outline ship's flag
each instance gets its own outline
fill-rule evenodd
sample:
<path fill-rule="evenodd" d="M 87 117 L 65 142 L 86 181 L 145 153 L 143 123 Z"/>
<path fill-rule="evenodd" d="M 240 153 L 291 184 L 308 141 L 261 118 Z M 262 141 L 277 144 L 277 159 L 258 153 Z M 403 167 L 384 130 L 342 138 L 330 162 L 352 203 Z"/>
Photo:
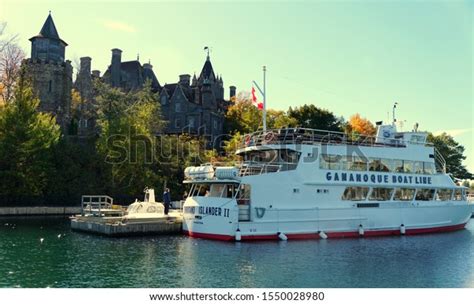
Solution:
<path fill-rule="evenodd" d="M 263 103 L 258 101 L 255 93 L 256 93 L 255 89 L 256 88 L 252 87 L 251 95 L 252 99 L 252 104 L 258 108 L 259 110 L 263 110 Z"/>

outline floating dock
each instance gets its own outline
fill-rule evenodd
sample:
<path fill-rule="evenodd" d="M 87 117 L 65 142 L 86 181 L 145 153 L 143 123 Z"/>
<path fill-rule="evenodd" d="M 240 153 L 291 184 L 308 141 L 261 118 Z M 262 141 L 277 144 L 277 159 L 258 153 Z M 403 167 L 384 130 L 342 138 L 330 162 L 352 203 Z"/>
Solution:
<path fill-rule="evenodd" d="M 179 234 L 182 230 L 182 215 L 178 212 L 170 212 L 169 216 L 161 218 L 155 218 L 151 221 L 123 221 L 122 217 L 94 217 L 76 216 L 71 219 L 71 228 L 72 230 L 85 232 L 109 236 L 121 236 L 148 235 Z"/>
<path fill-rule="evenodd" d="M 114 205 L 112 197 L 101 195 L 88 195 L 82 197 L 82 210 L 81 214 L 71 217 L 71 230 L 109 236 L 163 235 L 180 234 L 182 231 L 182 225 L 183 219 L 181 210 L 171 210 L 167 216 L 162 212 L 162 205 L 153 201 L 135 202 L 128 209 L 137 210 L 145 209 L 141 212 L 133 212 L 122 207 L 123 206 Z"/>

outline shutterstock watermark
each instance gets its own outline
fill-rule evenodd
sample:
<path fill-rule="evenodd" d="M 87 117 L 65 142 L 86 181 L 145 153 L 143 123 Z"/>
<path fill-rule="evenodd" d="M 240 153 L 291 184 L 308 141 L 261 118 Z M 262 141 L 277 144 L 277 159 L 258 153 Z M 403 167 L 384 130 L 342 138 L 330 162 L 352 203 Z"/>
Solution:
<path fill-rule="evenodd" d="M 129 134 L 117 134 L 109 136 L 106 140 L 107 155 L 104 162 L 111 164 L 151 164 L 158 163 L 163 164 L 174 163 L 185 160 L 197 164 L 208 162 L 209 151 L 213 150 L 219 155 L 223 156 L 225 143 L 233 137 L 229 134 L 211 135 L 200 135 L 187 133 L 173 134 L 160 134 L 151 136 L 129 132 Z M 299 153 L 298 159 L 302 159 L 303 164 L 316 162 L 321 154 L 335 154 L 334 156 L 340 158 L 350 156 L 364 160 L 368 159 L 363 152 L 359 144 L 349 144 L 345 138 L 339 138 L 335 139 L 333 135 L 324 136 L 310 141 L 294 138 L 281 140 L 272 134 L 271 140 L 265 140 L 272 131 L 264 133 L 247 135 L 242 135 L 236 148 L 241 149 L 254 146 L 261 146 L 259 150 L 248 150 L 243 160 L 254 162 L 277 163 L 288 157 L 289 151 Z M 340 147 L 336 154 L 331 150 L 336 146 Z M 306 148 L 311 145 L 311 149 Z"/>

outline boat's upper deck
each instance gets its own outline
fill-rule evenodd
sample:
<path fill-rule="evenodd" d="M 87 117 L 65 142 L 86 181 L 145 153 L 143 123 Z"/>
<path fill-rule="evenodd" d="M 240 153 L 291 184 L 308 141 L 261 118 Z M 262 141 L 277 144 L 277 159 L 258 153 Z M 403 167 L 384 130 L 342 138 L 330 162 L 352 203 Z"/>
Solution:
<path fill-rule="evenodd" d="M 237 152 L 248 147 L 273 144 L 274 145 L 281 145 L 306 144 L 310 145 L 319 144 L 332 144 L 369 146 L 405 147 L 409 145 L 427 145 L 431 146 L 431 144 L 426 142 L 426 133 L 422 132 L 383 132 L 378 136 L 370 136 L 355 134 L 347 134 L 343 132 L 332 131 L 304 128 L 285 128 L 283 129 L 275 129 L 264 131 L 259 131 L 244 135 Z"/>

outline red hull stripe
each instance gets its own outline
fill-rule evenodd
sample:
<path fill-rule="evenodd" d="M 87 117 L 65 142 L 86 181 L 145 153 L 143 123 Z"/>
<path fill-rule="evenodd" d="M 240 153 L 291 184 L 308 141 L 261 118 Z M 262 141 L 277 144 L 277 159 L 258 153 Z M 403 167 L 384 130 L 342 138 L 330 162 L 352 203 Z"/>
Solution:
<path fill-rule="evenodd" d="M 412 235 L 439 232 L 448 232 L 463 229 L 467 223 L 465 223 L 456 225 L 439 227 L 407 229 L 405 235 Z M 225 241 L 231 241 L 235 240 L 235 236 L 228 235 L 204 233 L 194 232 L 185 230 L 184 233 L 191 237 L 211 239 Z M 380 230 L 372 231 L 368 230 L 364 232 L 364 237 L 380 236 L 401 235 L 400 230 Z M 360 237 L 358 231 L 349 231 L 345 232 L 325 232 L 328 238 L 351 238 Z M 273 234 L 271 235 L 254 235 L 242 236 L 242 241 L 271 240 L 278 240 L 277 234 Z M 318 239 L 321 237 L 316 233 L 303 233 L 299 234 L 285 234 L 290 239 Z"/>

